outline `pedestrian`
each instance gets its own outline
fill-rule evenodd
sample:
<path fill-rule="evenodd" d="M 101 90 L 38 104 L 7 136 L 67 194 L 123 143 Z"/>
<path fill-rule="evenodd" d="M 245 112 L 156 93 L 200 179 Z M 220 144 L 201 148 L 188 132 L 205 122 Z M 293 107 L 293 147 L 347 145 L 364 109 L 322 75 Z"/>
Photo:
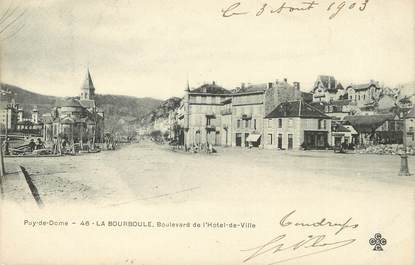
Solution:
<path fill-rule="evenodd" d="M 30 149 L 32 153 L 35 149 L 36 147 L 36 144 L 33 139 L 31 139 L 29 145 L 27 145 L 31 148 Z"/>
<path fill-rule="evenodd" d="M 39 137 L 37 140 L 36 150 L 44 149 L 44 146 L 42 141 Z"/>
<path fill-rule="evenodd" d="M 9 149 L 9 138 L 7 138 L 4 144 L 5 148 L 5 153 L 3 154 L 8 155 L 10 154 Z"/>
<path fill-rule="evenodd" d="M 65 138 L 63 138 L 62 142 L 61 146 L 62 144 L 62 152 L 65 153 L 66 152 L 66 148 L 67 142 Z"/>

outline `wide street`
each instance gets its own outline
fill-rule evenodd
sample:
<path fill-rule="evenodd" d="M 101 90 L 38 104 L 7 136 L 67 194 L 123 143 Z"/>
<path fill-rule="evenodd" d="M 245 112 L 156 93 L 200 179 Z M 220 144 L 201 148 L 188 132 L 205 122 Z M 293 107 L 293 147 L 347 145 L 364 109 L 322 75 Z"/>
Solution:
<path fill-rule="evenodd" d="M 142 200 L 146 203 L 162 203 L 166 201 L 182 202 L 203 200 L 234 201 L 268 200 L 270 195 L 278 191 L 288 191 L 292 194 L 307 196 L 303 191 L 317 188 L 322 192 L 346 192 L 369 193 L 378 190 L 398 189 L 415 183 L 415 178 L 398 176 L 400 161 L 399 156 L 358 154 L 338 154 L 331 151 L 286 151 L 227 148 L 220 148 L 218 153 L 210 155 L 204 153 L 198 154 L 185 153 L 181 151 L 175 152 L 169 147 L 148 142 L 123 146 L 120 150 L 74 156 L 69 156 L 54 158 L 5 158 L 7 171 L 12 173 L 6 176 L 4 185 L 5 199 L 18 201 L 31 200 L 25 184 L 16 172 L 18 164 L 26 167 L 33 179 L 45 204 L 66 203 L 119 204 Z M 409 156 L 409 167 L 415 174 L 415 159 Z"/>
<path fill-rule="evenodd" d="M 344 265 L 363 265 L 373 261 L 377 264 L 389 265 L 391 260 L 411 260 L 410 252 L 413 248 L 414 176 L 404 177 L 398 176 L 400 161 L 399 156 L 351 154 L 336 154 L 330 151 L 286 151 L 226 148 L 221 148 L 214 155 L 173 152 L 170 147 L 147 142 L 123 146 L 120 150 L 83 155 L 52 158 L 6 158 L 8 173 L 4 184 L 5 202 L 2 209 L 6 230 L 2 231 L 7 239 L 23 234 L 32 240 L 4 241 L 4 249 L 8 249 L 10 259 L 24 265 L 39 256 L 49 257 L 42 264 L 58 264 L 61 256 L 68 256 L 72 264 L 82 257 L 88 263 L 123 264 L 132 258 L 145 264 L 265 264 L 310 252 L 307 248 L 295 253 L 267 254 L 246 263 L 242 263 L 252 252 L 240 252 L 262 244 L 281 234 L 287 234 L 286 244 L 293 244 L 310 235 L 327 235 L 328 240 L 356 239 L 353 245 L 307 258 L 294 260 L 285 264 L 318 264 L 331 259 L 344 260 Z M 254 223 L 255 228 L 170 228 L 104 227 L 95 225 L 87 227 L 78 224 L 84 220 L 91 222 L 126 221 L 163 222 L 198 223 Z M 348 228 L 336 235 L 337 227 L 285 227 L 280 225 L 281 217 L 293 212 L 286 222 L 316 222 L 325 218 L 329 222 L 357 224 L 357 228 Z M 26 167 L 33 179 L 45 206 L 40 211 L 34 203 L 24 179 L 16 173 L 18 164 Z M 387 238 L 387 259 L 376 253 L 367 241 L 378 231 Z M 24 224 L 24 220 L 30 222 L 49 219 L 77 223 L 66 227 L 31 227 Z M 414 157 L 409 157 L 410 169 L 415 174 Z M 16 255 L 29 248 L 33 249 L 30 255 Z M 142 253 L 147 253 L 148 260 L 144 259 Z M 158 257 L 156 263 L 150 257 Z M 178 255 L 186 252 L 190 255 Z"/>

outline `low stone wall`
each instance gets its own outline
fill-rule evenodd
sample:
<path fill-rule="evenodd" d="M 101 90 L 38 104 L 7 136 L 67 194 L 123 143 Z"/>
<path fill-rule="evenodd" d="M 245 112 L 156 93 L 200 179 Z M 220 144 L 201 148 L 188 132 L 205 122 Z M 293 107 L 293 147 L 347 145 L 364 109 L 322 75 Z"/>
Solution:
<path fill-rule="evenodd" d="M 377 144 L 379 145 L 374 145 L 368 146 L 364 148 L 358 148 L 355 153 L 357 153 L 366 154 L 364 153 L 371 154 L 390 155 L 394 155 L 403 154 L 403 145 L 393 144 Z M 409 146 L 407 149 L 407 154 L 410 155 L 415 155 L 415 147 Z"/>

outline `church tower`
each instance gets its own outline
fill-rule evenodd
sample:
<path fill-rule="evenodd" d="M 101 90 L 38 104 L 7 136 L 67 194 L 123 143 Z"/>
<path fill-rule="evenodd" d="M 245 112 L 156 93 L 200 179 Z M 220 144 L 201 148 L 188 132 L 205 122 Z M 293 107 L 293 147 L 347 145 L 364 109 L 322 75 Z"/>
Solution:
<path fill-rule="evenodd" d="M 82 100 L 94 100 L 95 94 L 95 88 L 93 84 L 92 79 L 88 68 L 85 81 L 81 89 L 81 93 L 80 98 Z"/>

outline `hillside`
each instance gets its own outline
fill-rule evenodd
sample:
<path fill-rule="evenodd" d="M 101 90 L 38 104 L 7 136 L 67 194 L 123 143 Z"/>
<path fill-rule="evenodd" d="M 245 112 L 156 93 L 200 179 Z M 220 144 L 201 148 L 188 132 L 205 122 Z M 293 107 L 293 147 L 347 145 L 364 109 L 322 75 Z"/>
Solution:
<path fill-rule="evenodd" d="M 169 114 L 170 111 L 176 109 L 180 106 L 180 103 L 181 99 L 177 97 L 171 97 L 160 104 L 145 116 L 140 122 L 144 125 L 148 125 L 152 123 L 157 119 L 162 118 L 167 118 Z"/>
<path fill-rule="evenodd" d="M 28 118 L 31 111 L 36 105 L 40 113 L 45 113 L 50 111 L 51 106 L 55 105 L 56 100 L 59 100 L 59 97 L 51 96 L 44 95 L 32 92 L 19 87 L 7 84 L 1 84 L 2 88 L 6 90 L 12 91 L 15 95 L 15 100 L 23 109 Z"/>
<path fill-rule="evenodd" d="M 112 95 L 98 95 L 96 97 L 96 102 L 98 107 L 104 110 L 106 122 L 106 128 L 109 129 L 116 127 L 116 123 L 121 119 L 126 117 L 130 118 L 142 119 L 163 103 L 163 101 L 152 98 L 139 98 L 130 96 Z M 23 108 L 26 117 L 29 117 L 31 111 L 36 105 L 40 114 L 42 114 L 50 112 L 52 107 L 56 105 L 56 101 L 63 99 L 60 97 L 51 96 L 35 93 L 19 87 L 7 84 L 2 84 L 3 89 L 11 91 L 15 94 L 15 101 Z"/>

